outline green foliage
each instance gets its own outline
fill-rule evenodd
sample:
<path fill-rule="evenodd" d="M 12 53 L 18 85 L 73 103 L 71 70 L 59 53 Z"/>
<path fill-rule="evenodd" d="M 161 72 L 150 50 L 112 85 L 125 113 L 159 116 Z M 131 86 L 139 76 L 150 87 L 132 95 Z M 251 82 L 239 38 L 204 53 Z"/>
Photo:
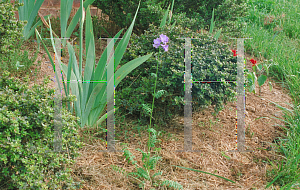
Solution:
<path fill-rule="evenodd" d="M 276 3 L 272 0 L 250 0 L 248 1 L 249 5 L 251 5 L 255 6 L 256 10 L 257 8 L 259 12 L 263 12 L 270 13 L 274 10 L 275 4 Z"/>
<path fill-rule="evenodd" d="M 21 21 L 26 21 L 26 24 L 23 29 L 23 38 L 24 40 L 28 40 L 34 33 L 35 28 L 38 26 L 43 24 L 40 18 L 38 17 L 37 16 L 39 10 L 44 1 L 44 0 L 35 1 L 29 0 L 19 0 L 19 2 L 23 4 L 22 6 L 18 7 L 19 19 Z M 50 17 L 50 15 L 49 15 L 43 17 L 46 19 Z"/>
<path fill-rule="evenodd" d="M 172 187 L 176 189 L 182 189 L 182 186 L 177 182 L 166 180 L 163 181 L 155 178 L 156 177 L 163 174 L 161 173 L 163 172 L 157 172 L 152 175 L 150 173 L 151 169 L 154 173 L 156 166 L 157 162 L 163 157 L 157 155 L 161 148 L 155 148 L 156 143 L 158 142 L 157 137 L 160 133 L 161 132 L 157 133 L 153 128 L 151 128 L 147 131 L 152 133 L 148 141 L 149 147 L 153 149 L 153 147 L 156 154 L 155 156 L 151 156 L 150 150 L 149 148 L 149 152 L 145 152 L 140 149 L 135 149 L 142 153 L 142 157 L 143 167 L 140 167 L 134 159 L 135 158 L 125 145 L 124 149 L 123 147 L 124 154 L 123 154 L 128 162 L 128 164 L 131 163 L 136 166 L 136 171 L 134 172 L 126 173 L 126 171 L 122 170 L 122 173 L 132 177 L 133 178 L 138 181 L 139 185 L 140 188 L 144 189 L 145 187 L 146 182 L 145 180 L 149 181 L 152 187 L 155 186 L 157 187 L 162 186 L 167 186 Z M 114 170 L 121 172 L 121 169 L 117 167 L 114 167 Z"/>
<path fill-rule="evenodd" d="M 215 9 L 225 1 L 226 0 L 205 0 L 207 1 L 199 0 L 178 0 L 175 2 L 174 9 L 176 13 L 183 12 L 185 12 L 187 17 L 192 18 L 197 18 L 197 19 L 199 23 L 201 19 L 202 20 L 207 24 L 209 24 L 210 18 L 211 20 L 213 8 L 215 8 Z"/>
<path fill-rule="evenodd" d="M 50 19 L 52 29 L 52 32 L 56 34 L 60 34 L 61 33 L 60 22 L 60 18 L 58 17 L 51 17 L 51 18 L 45 21 L 49 22 Z M 51 30 L 44 25 L 39 25 L 41 26 L 37 26 L 36 28 L 40 34 L 43 39 L 46 38 L 51 38 L 50 31 Z M 47 47 L 51 47 L 52 46 L 51 41 L 52 40 L 45 40 L 44 42 Z M 77 32 L 79 27 L 77 26 L 75 29 L 76 33 Z M 30 39 L 34 40 L 33 36 Z M 74 31 L 73 35 L 75 33 Z"/>
<path fill-rule="evenodd" d="M 131 1 L 125 0 L 95 0 L 93 4 L 95 6 L 102 10 L 106 14 L 108 15 L 110 20 L 114 21 L 119 27 L 124 28 L 128 28 L 130 25 L 134 17 L 134 13 L 138 6 L 139 0 L 129 0 Z M 149 24 L 152 23 L 157 26 L 159 25 L 162 18 L 163 18 L 164 12 L 160 5 L 162 5 L 160 0 L 146 0 L 141 3 L 141 6 L 138 14 L 138 18 L 135 23 L 135 27 L 133 33 L 140 34 L 149 27 Z"/>
<path fill-rule="evenodd" d="M 0 58 L 1 62 L 0 67 L 2 73 L 5 69 L 5 71 L 9 71 L 11 74 L 11 76 L 15 75 L 19 75 L 20 76 L 24 74 L 24 71 L 26 71 L 28 75 L 29 73 L 30 68 L 36 60 L 39 52 L 38 49 L 36 51 L 32 57 L 30 59 L 29 54 L 29 53 L 27 50 L 21 51 L 22 45 L 21 43 L 18 43 L 16 50 L 9 55 L 11 56 L 1 55 L 0 53 Z"/>
<path fill-rule="evenodd" d="M 245 27 L 245 22 L 243 22 L 243 21 L 248 14 L 248 11 L 249 7 L 245 1 L 247 0 L 225 0 L 222 4 L 215 8 L 215 14 L 216 26 L 217 28 L 221 28 L 225 29 L 221 32 L 231 37 L 241 37 L 241 32 L 243 27 Z"/>
<path fill-rule="evenodd" d="M 21 39 L 22 35 L 22 29 L 26 23 L 26 22 L 17 21 L 15 17 L 14 18 L 15 13 L 13 12 L 18 10 L 18 6 L 19 7 L 23 5 L 19 3 L 13 3 L 15 4 L 10 3 L 10 0 L 2 0 L 4 1 L 0 1 L 0 48 L 0 54 L 6 54 L 7 57 L 9 52 L 10 53 L 14 52 L 16 42 Z"/>
<path fill-rule="evenodd" d="M 0 79 L 0 147 L 0 179 L 1 189 L 17 189 L 61 189 L 65 188 L 69 189 L 73 189 L 77 186 L 71 177 L 70 168 L 78 154 L 77 151 L 81 144 L 78 140 L 77 125 L 75 119 L 77 119 L 64 109 L 62 109 L 62 152 L 57 152 L 53 151 L 53 140 L 56 138 L 54 132 L 54 89 L 47 90 L 45 85 L 49 82 L 49 78 L 44 82 L 44 86 L 35 86 L 31 89 L 14 78 L 9 78 L 9 73 L 6 71 Z M 71 101 L 69 96 L 67 99 L 63 99 L 63 103 Z M 29 81 L 27 77 L 25 81 Z"/>
<path fill-rule="evenodd" d="M 112 24 L 108 22 L 104 21 L 106 20 L 101 20 L 97 17 L 99 16 L 92 16 L 92 19 L 93 27 L 95 40 L 96 38 L 97 40 L 102 37 L 110 38 L 114 37 L 105 29 L 111 28 L 112 26 Z M 102 33 L 106 34 L 103 37 Z"/>
<path fill-rule="evenodd" d="M 108 44 L 99 60 L 97 67 L 95 69 L 95 61 L 96 57 L 95 52 L 95 46 L 92 22 L 90 10 L 88 6 L 86 14 L 86 25 L 85 40 L 89 43 L 85 43 L 86 59 L 87 57 L 84 74 L 82 74 L 83 54 L 83 36 L 84 12 L 81 7 L 77 13 L 81 14 L 80 30 L 79 59 L 79 67 L 78 67 L 74 49 L 72 45 L 68 42 L 67 44 L 69 55 L 69 65 L 59 64 L 61 70 L 65 73 L 67 80 L 79 81 L 102 81 L 107 79 L 106 71 L 110 75 L 110 72 L 114 73 L 110 77 L 116 77 L 115 86 L 117 86 L 129 73 L 148 59 L 153 54 L 150 54 L 131 60 L 125 65 L 120 68 L 115 72 L 113 72 L 119 64 L 128 45 L 138 11 L 138 8 L 130 26 L 119 43 L 115 51 L 115 63 L 106 65 L 107 59 L 107 51 L 111 51 L 113 47 L 113 40 Z M 103 83 L 68 83 L 64 86 L 65 94 L 68 95 L 71 89 L 73 94 L 77 97 L 77 101 L 74 102 L 74 107 L 68 106 L 70 111 L 75 107 L 75 113 L 80 119 L 80 124 L 82 128 L 87 124 L 89 126 L 94 126 L 99 124 L 104 121 L 107 116 L 114 113 L 114 110 L 110 110 L 107 114 L 103 113 L 107 102 L 106 91 L 106 85 Z M 55 73 L 57 79 L 58 77 L 58 72 L 56 72 L 54 62 L 38 31 L 36 30 L 37 35 L 41 41 L 47 53 Z M 56 54 L 57 54 L 52 34 L 51 23 L 49 24 L 52 46 Z M 121 31 L 113 38 L 118 38 L 122 31 Z M 111 80 L 108 77 L 107 82 Z"/>
<path fill-rule="evenodd" d="M 173 13 L 172 17 L 172 21 L 176 22 L 176 25 L 179 25 L 183 27 L 183 28 L 187 28 L 193 31 L 195 31 L 199 29 L 199 28 L 203 28 L 203 26 L 199 26 L 199 24 L 197 20 L 198 19 L 193 18 L 193 17 L 191 18 L 187 17 L 185 12 L 181 12 L 183 13 Z"/>
<path fill-rule="evenodd" d="M 235 81 L 237 72 L 237 58 L 232 56 L 232 53 L 226 44 L 220 44 L 212 37 L 193 32 L 188 29 L 184 29 L 180 26 L 175 27 L 171 32 L 170 26 L 160 29 L 150 24 L 150 28 L 141 36 L 133 35 L 131 39 L 131 46 L 124 55 L 123 63 L 136 57 L 150 52 L 154 53 L 152 57 L 127 76 L 123 82 L 117 89 L 116 96 L 116 105 L 120 106 L 120 110 L 136 115 L 144 116 L 143 106 L 145 108 L 152 103 L 155 74 L 157 61 L 163 60 L 159 65 L 158 79 L 157 84 L 157 91 L 165 93 L 156 93 L 155 108 L 155 112 L 158 117 L 153 116 L 160 121 L 164 122 L 171 118 L 173 113 L 178 112 L 183 114 L 184 84 L 184 76 L 185 68 L 184 57 L 185 45 L 184 41 L 175 38 L 189 37 L 200 38 L 192 41 L 192 71 L 193 81 Z M 223 104 L 229 101 L 232 101 L 236 94 L 236 83 L 223 83 L 219 82 L 207 83 L 198 83 L 194 82 L 192 87 L 193 107 L 205 107 L 211 105 L 215 105 L 215 111 L 216 113 L 223 108 Z M 170 38 L 169 45 L 169 51 L 164 53 L 158 58 L 158 49 L 153 47 L 153 40 L 161 34 L 165 34 Z M 160 118 L 163 114 L 164 118 Z"/>
<path fill-rule="evenodd" d="M 226 28 L 226 33 L 240 31 L 241 24 L 236 23 L 238 17 L 243 17 L 246 13 L 247 5 L 244 0 L 221 0 L 217 1 L 213 0 L 204 1 L 200 0 L 178 0 L 174 2 L 173 12 L 173 16 L 178 15 L 185 20 L 177 19 L 185 29 L 186 27 L 194 31 L 210 25 L 210 21 L 212 17 L 212 12 L 215 8 L 216 22 L 218 23 L 217 28 L 223 27 Z M 125 28 L 129 26 L 133 18 L 133 14 L 137 7 L 139 0 L 122 1 L 116 0 L 95 0 L 93 5 L 96 6 L 109 16 L 109 18 L 122 28 Z M 159 26 L 160 21 L 163 17 L 165 8 L 172 4 L 172 0 L 147 0 L 142 2 L 140 11 L 138 17 L 139 18 L 136 22 L 136 27 L 133 32 L 139 35 L 148 29 L 150 22 L 156 26 Z M 192 23 L 186 20 L 186 18 L 191 19 Z"/>
<path fill-rule="evenodd" d="M 162 185 L 169 186 L 167 187 L 172 187 L 176 189 L 183 189 L 182 185 L 177 182 L 175 182 L 170 180 L 167 180 L 163 181 Z"/>
<path fill-rule="evenodd" d="M 175 13 L 185 12 L 188 18 L 195 18 L 199 27 L 198 29 L 203 27 L 203 28 L 210 25 L 210 21 L 212 14 L 213 9 L 215 9 L 216 20 L 218 24 L 216 28 L 224 27 L 227 31 L 225 32 L 239 31 L 238 25 L 238 28 L 236 22 L 238 17 L 243 17 L 247 11 L 246 12 L 247 6 L 244 0 L 217 0 L 219 1 L 211 0 L 204 1 L 200 0 L 179 0 L 174 4 L 174 9 Z M 172 0 L 168 0 L 169 2 Z"/>

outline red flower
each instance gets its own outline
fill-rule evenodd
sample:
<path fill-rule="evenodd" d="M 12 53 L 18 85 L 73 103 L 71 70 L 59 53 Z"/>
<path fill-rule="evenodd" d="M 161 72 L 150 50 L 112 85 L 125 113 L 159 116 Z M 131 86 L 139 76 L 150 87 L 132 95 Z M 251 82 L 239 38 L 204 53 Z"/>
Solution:
<path fill-rule="evenodd" d="M 251 64 L 252 62 L 252 67 L 256 65 L 257 63 L 257 61 L 253 59 L 250 59 Z"/>
<path fill-rule="evenodd" d="M 235 54 L 232 56 L 237 56 L 236 51 L 237 50 L 230 50 Z"/>

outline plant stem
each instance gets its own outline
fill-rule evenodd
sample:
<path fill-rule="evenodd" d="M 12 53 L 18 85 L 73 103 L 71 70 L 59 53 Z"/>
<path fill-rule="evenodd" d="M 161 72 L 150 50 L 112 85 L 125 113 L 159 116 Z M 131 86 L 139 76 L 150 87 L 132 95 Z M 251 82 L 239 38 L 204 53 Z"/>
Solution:
<path fill-rule="evenodd" d="M 154 91 L 153 98 L 152 107 L 150 119 L 150 123 L 149 128 L 151 127 L 151 123 L 153 110 L 154 106 L 155 93 L 156 89 L 157 76 L 158 70 L 158 63 L 157 61 L 156 75 L 155 82 Z M 160 53 L 160 48 L 159 50 L 159 55 Z M 150 131 L 149 133 L 149 138 L 150 136 Z"/>
<path fill-rule="evenodd" d="M 150 120 L 150 124 L 148 128 L 149 135 L 148 146 L 148 151 L 149 155 L 147 159 L 147 164 L 145 165 L 147 165 L 146 169 L 149 176 L 150 176 L 150 173 L 148 169 L 149 165 L 150 153 L 150 138 L 151 138 L 150 134 L 150 130 L 149 130 L 151 126 L 152 112 L 153 114 L 154 102 L 155 96 L 156 86 L 158 75 L 157 76 L 158 72 L 158 63 L 160 62 L 157 62 L 156 74 L 155 83 L 154 90 L 153 99 L 151 113 Z M 160 48 L 159 50 L 159 56 L 160 54 Z M 152 180 L 151 183 L 152 185 Z"/>

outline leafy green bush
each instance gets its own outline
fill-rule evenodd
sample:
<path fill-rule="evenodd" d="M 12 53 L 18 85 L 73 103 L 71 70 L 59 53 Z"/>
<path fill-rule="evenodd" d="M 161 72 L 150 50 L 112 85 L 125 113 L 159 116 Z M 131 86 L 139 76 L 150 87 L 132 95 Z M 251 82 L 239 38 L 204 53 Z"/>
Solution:
<path fill-rule="evenodd" d="M 183 28 L 187 28 L 193 31 L 197 31 L 199 28 L 203 28 L 202 27 L 198 25 L 198 23 L 197 19 L 193 18 L 191 18 L 187 17 L 185 12 L 181 13 L 176 13 L 172 14 L 172 22 L 177 22 L 174 24 L 182 26 Z"/>
<path fill-rule="evenodd" d="M 21 39 L 22 35 L 22 30 L 26 22 L 21 22 L 16 20 L 14 16 L 14 11 L 17 11 L 19 6 L 23 5 L 19 3 L 12 4 L 9 0 L 2 0 L 4 1 L 0 1 L 0 48 L 0 54 L 6 54 L 8 57 L 7 53 L 10 53 L 14 51 L 16 42 Z"/>
<path fill-rule="evenodd" d="M 216 22 L 215 27 L 218 28 L 223 28 L 222 33 L 227 35 L 231 37 L 236 37 L 236 38 L 240 37 L 242 29 L 245 25 L 245 22 L 239 22 L 244 20 L 244 18 L 248 15 L 248 11 L 249 7 L 245 1 L 246 0 L 225 0 L 224 2 L 215 9 L 215 18 Z"/>
<path fill-rule="evenodd" d="M 181 116 L 183 112 L 184 88 L 184 73 L 185 69 L 184 62 L 184 55 L 185 45 L 184 40 L 175 39 L 186 37 L 201 38 L 198 40 L 192 40 L 192 71 L 193 81 L 215 81 L 220 80 L 235 81 L 237 72 L 237 58 L 233 56 L 227 44 L 220 44 L 212 37 L 194 32 L 188 29 L 184 29 L 180 26 L 175 26 L 173 30 L 168 26 L 160 29 L 151 24 L 149 29 L 141 36 L 133 35 L 131 39 L 131 47 L 125 53 L 120 65 L 139 56 L 145 55 L 147 53 L 154 52 L 153 56 L 146 61 L 145 63 L 134 70 L 119 84 L 116 94 L 116 105 L 120 107 L 120 111 L 129 112 L 130 114 L 144 116 L 149 114 L 152 102 L 154 85 L 157 61 L 163 60 L 159 67 L 154 114 L 154 118 L 160 118 L 164 115 L 165 119 L 160 119 L 163 123 L 172 117 L 172 114 L 180 110 Z M 215 111 L 216 113 L 223 108 L 223 104 L 235 97 L 236 93 L 236 83 L 219 83 L 193 83 L 192 93 L 193 101 L 193 106 L 201 107 L 203 108 L 210 105 L 215 105 Z M 169 45 L 169 51 L 163 53 L 157 58 L 159 50 L 153 47 L 153 40 L 157 38 L 161 34 L 165 34 L 170 38 Z"/>
<path fill-rule="evenodd" d="M 204 0 L 206 1 L 200 0 L 177 0 L 176 2 L 175 0 L 174 11 L 175 13 L 184 12 L 185 12 L 187 17 L 192 18 L 197 18 L 198 21 L 203 20 L 208 24 L 209 24 L 212 14 L 213 8 L 215 9 L 225 1 L 226 0 Z M 172 1 L 170 0 L 169 0 L 170 2 Z"/>
<path fill-rule="evenodd" d="M 35 86 L 31 89 L 14 78 L 8 78 L 9 74 L 7 71 L 0 79 L 0 148 L 0 189 L 17 189 L 66 189 L 76 188 L 76 184 L 71 177 L 69 166 L 74 163 L 74 160 L 78 155 L 77 151 L 81 144 L 78 140 L 77 125 L 75 121 L 76 118 L 64 109 L 62 109 L 62 150 L 65 152 L 54 152 L 52 143 L 55 138 L 54 129 L 54 97 L 53 99 L 54 89 L 46 89 L 45 85 L 49 82 L 49 78 L 44 82 L 44 86 Z M 64 101 L 70 101 L 73 97 L 68 97 Z"/>
<path fill-rule="evenodd" d="M 240 35 L 242 24 L 237 20 L 246 16 L 248 7 L 246 1 L 247 0 L 221 0 L 217 1 L 213 0 L 204 1 L 200 0 L 176 0 L 173 9 L 173 17 L 180 15 L 185 21 L 177 19 L 182 25 L 184 29 L 186 24 L 189 29 L 195 31 L 203 28 L 207 29 L 210 25 L 213 9 L 215 9 L 215 14 L 216 28 L 224 28 L 223 33 L 229 34 L 232 37 L 236 37 Z M 109 18 L 122 28 L 125 28 L 129 26 L 133 18 L 133 14 L 137 7 L 139 0 L 120 1 L 114 0 L 95 0 L 93 5 L 96 6 L 109 16 Z M 146 30 L 148 29 L 150 22 L 156 26 L 159 26 L 161 20 L 168 6 L 171 5 L 173 0 L 148 0 L 141 3 L 141 7 L 139 11 L 138 18 L 135 24 L 134 32 L 138 35 L 142 34 Z M 188 23 L 187 19 L 193 20 L 192 23 Z M 186 14 L 184 16 L 180 13 Z"/>
<path fill-rule="evenodd" d="M 214 8 L 215 11 L 214 13 L 216 22 L 215 27 L 218 28 L 223 28 L 222 33 L 230 36 L 231 37 L 240 37 L 242 25 L 239 20 L 246 16 L 248 7 L 246 1 L 247 0 L 221 0 L 217 1 L 213 0 L 204 1 L 196 0 L 178 0 L 174 7 L 174 13 L 186 12 L 186 17 L 191 18 L 195 18 L 198 28 L 194 29 L 195 28 L 189 28 L 195 31 L 201 28 L 208 29 L 208 25 L 209 27 L 212 16 L 212 12 Z M 172 0 L 167 0 L 170 2 Z"/>
<path fill-rule="evenodd" d="M 131 1 L 125 0 L 95 0 L 92 4 L 102 10 L 103 12 L 109 16 L 109 19 L 116 23 L 119 27 L 124 28 L 129 27 L 134 17 L 134 14 L 137 9 L 140 0 L 129 0 Z M 150 23 L 154 23 L 155 25 L 159 25 L 162 18 L 164 14 L 164 12 L 160 5 L 161 5 L 160 0 L 148 0 L 141 2 L 141 4 L 133 32 L 137 34 L 141 34 L 148 28 Z"/>
<path fill-rule="evenodd" d="M 16 20 L 14 16 L 14 11 L 18 10 L 17 8 L 22 5 L 18 3 L 14 4 L 10 3 L 10 1 L 5 0 L 0 3 L 0 13 L 1 11 L 0 19 L 0 60 L 1 60 L 0 64 L 1 74 L 5 70 L 10 72 L 13 75 L 18 73 L 19 75 L 24 70 L 28 71 L 36 59 L 39 51 L 36 51 L 34 56 L 31 58 L 28 57 L 28 51 L 25 50 L 22 54 L 21 49 L 23 42 L 21 38 L 23 36 L 22 31 L 23 27 L 26 22 L 21 22 Z"/>

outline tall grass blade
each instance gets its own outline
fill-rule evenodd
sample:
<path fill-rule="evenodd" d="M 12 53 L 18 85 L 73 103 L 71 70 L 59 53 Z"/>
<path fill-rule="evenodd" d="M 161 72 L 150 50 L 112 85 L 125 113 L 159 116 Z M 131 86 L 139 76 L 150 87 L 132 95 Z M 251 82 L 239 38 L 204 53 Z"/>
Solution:
<path fill-rule="evenodd" d="M 106 76 L 105 74 L 106 70 L 105 69 L 107 58 L 107 50 L 110 45 L 111 44 L 115 41 L 112 40 L 107 46 L 101 56 L 99 60 L 96 68 L 95 73 L 100 74 L 98 75 L 93 77 L 94 82 L 95 81 L 98 80 L 106 80 Z M 123 30 L 122 28 L 114 37 L 115 38 L 119 38 L 120 34 L 124 31 Z M 115 68 L 116 70 L 116 67 Z"/>
<path fill-rule="evenodd" d="M 212 34 L 214 27 L 215 22 L 214 21 L 214 8 L 213 10 L 211 22 L 210 29 L 209 33 Z"/>
<path fill-rule="evenodd" d="M 73 0 L 63 0 L 61 1 L 60 10 L 60 16 L 61 32 L 61 37 L 64 38 L 66 38 L 67 23 L 69 19 L 73 4 Z M 62 41 L 63 46 L 67 45 L 66 44 L 66 40 L 64 39 Z"/>
<path fill-rule="evenodd" d="M 74 30 L 77 24 L 78 23 L 81 16 L 81 13 L 79 8 L 78 10 L 73 18 L 70 23 L 67 29 L 65 37 L 68 38 L 70 37 Z M 83 6 L 86 10 L 88 6 L 88 5 L 92 4 L 95 0 L 87 0 L 83 3 Z"/>
<path fill-rule="evenodd" d="M 172 165 L 172 166 L 179 167 L 180 168 L 189 170 L 203 173 L 215 176 L 216 177 L 223 179 L 230 182 L 235 183 L 235 182 L 231 180 L 224 177 L 220 176 L 210 173 L 198 170 L 190 168 L 183 167 L 179 166 Z"/>
<path fill-rule="evenodd" d="M 150 54 L 137 58 L 127 63 L 120 68 L 115 72 L 115 86 L 117 87 L 120 82 L 134 69 L 140 65 L 151 57 L 153 53 L 150 53 Z"/>
<path fill-rule="evenodd" d="M 116 70 L 116 68 L 119 64 L 122 58 L 123 58 L 124 52 L 125 52 L 129 42 L 132 32 L 133 28 L 136 18 L 140 5 L 140 1 L 136 12 L 136 13 L 132 22 L 132 23 L 129 28 L 126 32 L 123 37 L 120 41 L 115 51 L 115 65 L 114 69 Z"/>
<path fill-rule="evenodd" d="M 79 36 L 80 43 L 79 46 L 79 73 L 80 79 L 78 80 L 82 81 L 83 79 L 82 75 L 82 71 L 83 53 L 83 28 L 84 22 L 85 12 L 83 8 L 83 0 L 81 0 L 80 3 L 80 9 L 79 9 L 81 17 L 80 19 Z M 84 107 L 85 105 L 83 101 L 83 94 L 84 94 L 82 82 L 78 82 L 81 84 L 80 94 L 81 93 L 80 99 L 81 107 L 81 115 L 83 116 Z M 83 119 L 82 116 L 81 119 Z"/>
<path fill-rule="evenodd" d="M 44 48 L 45 49 L 48 56 L 50 60 L 50 62 L 52 66 L 52 68 L 55 68 L 54 62 L 51 55 L 50 54 L 48 49 L 47 48 L 47 47 L 43 41 L 37 29 L 35 29 L 35 31 L 38 37 L 39 37 L 39 41 L 43 43 L 42 44 Z"/>
<path fill-rule="evenodd" d="M 173 11 L 174 1 L 176 0 L 173 0 L 172 3 L 170 13 L 169 19 L 169 23 L 168 24 L 170 25 Z"/>
<path fill-rule="evenodd" d="M 79 76 L 77 61 L 74 49 L 73 48 L 69 42 L 67 44 L 70 58 L 72 62 L 71 63 L 73 64 L 71 64 L 75 72 L 74 73 L 71 69 L 70 71 L 71 75 L 69 75 L 66 77 L 72 80 L 70 84 L 72 94 L 76 95 L 77 99 L 78 100 L 74 103 L 75 107 L 75 111 L 77 116 L 81 118 L 81 108 L 80 99 L 81 95 L 82 83 L 78 80 L 80 80 L 80 74 Z M 64 73 L 67 73 L 67 68 L 68 70 L 68 73 L 71 66 L 69 64 L 68 68 L 63 64 L 62 65 L 62 69 Z"/>
<path fill-rule="evenodd" d="M 91 81 L 95 66 L 95 45 L 94 38 L 92 21 L 89 7 L 87 8 L 86 27 L 85 33 L 86 37 L 86 51 L 87 49 L 86 58 L 86 62 L 84 76 L 84 80 L 87 81 Z M 94 105 L 94 104 L 96 97 L 105 83 L 96 84 L 98 85 L 93 89 L 92 88 L 92 83 L 85 83 L 85 85 L 83 85 L 83 100 L 82 98 L 83 105 L 87 105 L 86 106 L 85 108 L 84 106 L 83 119 L 84 124 L 88 118 L 90 111 Z M 93 90 L 91 94 L 89 94 L 90 90 Z M 96 90 L 98 86 L 99 90 Z M 87 101 L 88 98 L 88 103 Z"/>
<path fill-rule="evenodd" d="M 166 11 L 164 16 L 161 22 L 160 27 L 160 28 L 164 26 L 165 26 L 168 15 L 170 6 L 169 4 L 167 11 Z"/>

